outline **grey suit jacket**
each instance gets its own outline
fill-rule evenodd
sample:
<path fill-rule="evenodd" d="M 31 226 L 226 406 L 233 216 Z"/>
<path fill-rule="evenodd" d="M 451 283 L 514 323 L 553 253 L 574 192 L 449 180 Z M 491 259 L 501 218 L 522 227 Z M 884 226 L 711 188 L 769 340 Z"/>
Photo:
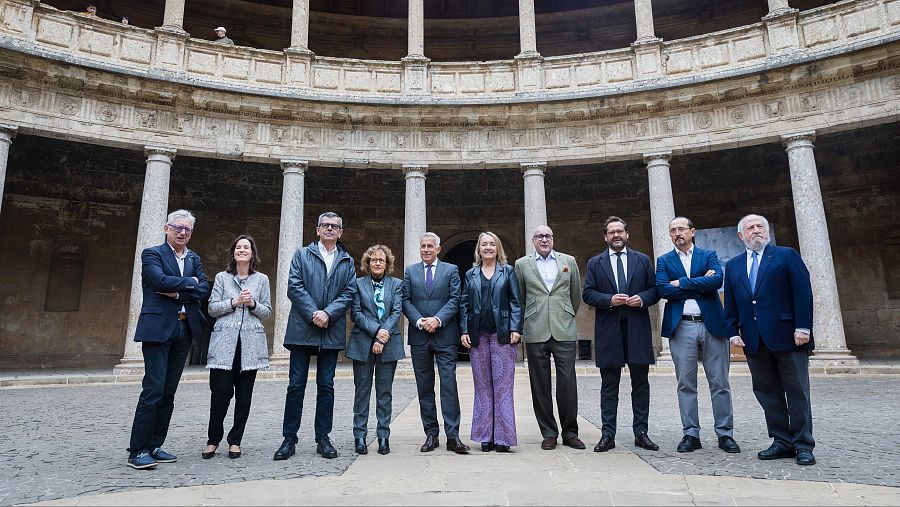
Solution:
<path fill-rule="evenodd" d="M 399 323 L 402 310 L 402 280 L 386 275 L 383 280 L 384 286 L 383 294 L 385 310 L 385 314 L 379 320 L 374 300 L 374 290 L 372 278 L 368 275 L 356 279 L 357 289 L 352 302 L 351 313 L 354 324 L 346 351 L 346 356 L 352 360 L 366 361 L 373 354 L 372 349 L 377 332 L 381 329 L 389 331 L 390 337 L 381 354 L 376 356 L 377 361 L 385 362 L 396 361 L 405 357 L 405 351 L 403 346 Z"/>
<path fill-rule="evenodd" d="M 460 300 L 460 278 L 456 265 L 438 261 L 433 278 L 432 292 L 426 290 L 424 265 L 421 261 L 407 267 L 404 274 L 403 293 L 403 312 L 409 321 L 408 330 L 408 345 L 426 345 L 431 340 L 440 345 L 458 345 L 459 337 L 457 319 Z M 437 317 L 443 324 L 434 334 L 418 329 L 416 323 L 422 317 Z"/>
<path fill-rule="evenodd" d="M 534 343 L 545 342 L 551 337 L 558 341 L 576 341 L 579 337 L 575 317 L 581 303 L 581 284 L 579 268 L 574 257 L 560 252 L 555 252 L 558 266 L 557 278 L 552 288 L 548 290 L 539 272 L 533 254 L 516 260 L 515 269 L 519 281 L 522 300 L 524 326 L 523 343 Z"/>
<path fill-rule="evenodd" d="M 207 362 L 207 368 L 231 370 L 239 336 L 241 343 L 241 371 L 268 368 L 268 347 L 266 335 L 261 321 L 271 316 L 270 289 L 269 280 L 265 274 L 257 272 L 253 273 L 244 281 L 242 286 L 234 279 L 235 275 L 223 271 L 216 275 L 208 306 L 209 315 L 217 319 L 210 339 Z M 232 308 L 231 300 L 239 295 L 243 287 L 250 290 L 256 302 L 256 307 L 252 310 L 243 306 Z"/>

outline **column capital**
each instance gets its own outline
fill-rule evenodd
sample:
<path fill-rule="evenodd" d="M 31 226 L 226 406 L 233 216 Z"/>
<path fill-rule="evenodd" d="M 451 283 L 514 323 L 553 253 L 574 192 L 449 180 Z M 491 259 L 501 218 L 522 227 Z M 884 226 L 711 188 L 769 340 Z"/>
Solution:
<path fill-rule="evenodd" d="M 307 160 L 299 159 L 281 159 L 280 163 L 283 173 L 304 173 L 308 168 L 309 163 Z"/>
<path fill-rule="evenodd" d="M 767 23 L 781 18 L 794 17 L 798 17 L 800 10 L 795 8 L 786 7 L 784 8 L 779 8 L 768 13 L 762 18 L 762 22 Z"/>
<path fill-rule="evenodd" d="M 663 161 L 667 166 L 672 156 L 672 151 L 661 151 L 659 152 L 655 152 L 647 153 L 643 155 L 643 161 L 648 165 L 655 165 Z"/>
<path fill-rule="evenodd" d="M 4 142 L 8 144 L 11 144 L 12 139 L 15 138 L 18 126 L 9 124 L 0 123 L 0 142 Z"/>
<path fill-rule="evenodd" d="M 790 150 L 797 147 L 808 146 L 812 146 L 816 136 L 815 131 L 802 131 L 800 132 L 796 132 L 785 134 L 781 136 L 783 144 L 785 145 L 787 150 Z"/>
<path fill-rule="evenodd" d="M 158 146 L 144 146 L 144 152 L 148 161 L 153 161 L 162 162 L 170 164 L 175 157 L 177 150 L 173 148 L 162 147 Z"/>
<path fill-rule="evenodd" d="M 428 164 L 403 164 L 402 167 L 406 179 L 416 178 L 420 178 L 425 179 L 428 171 Z"/>
<path fill-rule="evenodd" d="M 547 162 L 523 162 L 519 164 L 524 177 L 533 176 L 544 176 L 547 166 Z"/>

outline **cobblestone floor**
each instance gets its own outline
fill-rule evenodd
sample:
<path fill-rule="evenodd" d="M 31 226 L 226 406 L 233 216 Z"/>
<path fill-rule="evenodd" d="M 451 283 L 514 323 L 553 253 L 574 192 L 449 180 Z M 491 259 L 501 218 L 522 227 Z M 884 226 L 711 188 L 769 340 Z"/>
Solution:
<path fill-rule="evenodd" d="M 308 386 L 296 455 L 286 461 L 275 462 L 271 457 L 281 442 L 281 427 L 286 381 L 258 381 L 254 392 L 253 407 L 242 445 L 243 456 L 236 460 L 227 459 L 227 443 L 223 442 L 216 457 L 210 460 L 202 460 L 199 453 L 205 446 L 209 404 L 209 388 L 206 382 L 182 382 L 176 397 L 176 407 L 165 449 L 179 456 L 178 463 L 160 465 L 153 471 L 136 471 L 125 466 L 133 411 L 140 391 L 140 384 L 97 385 L 0 389 L 1 422 L 0 429 L 0 506 L 139 488 L 187 486 L 262 479 L 297 478 L 307 476 L 336 475 L 346 470 L 356 457 L 353 447 L 352 420 L 353 383 L 351 378 L 337 378 L 335 382 L 335 414 L 332 438 L 340 457 L 329 461 L 316 455 L 312 427 L 315 399 L 314 381 Z M 394 385 L 394 416 L 404 409 L 415 394 L 415 380 L 397 378 Z M 369 439 L 374 440 L 375 408 L 372 404 Z M 226 434 L 230 426 L 231 416 L 229 412 L 225 428 Z"/>
<path fill-rule="evenodd" d="M 900 487 L 900 427 L 896 418 L 900 404 L 900 376 L 815 376 L 811 378 L 816 465 L 801 468 L 791 460 L 760 461 L 755 454 L 770 445 L 762 410 L 753 395 L 750 376 L 731 376 L 735 421 L 735 438 L 743 450 L 741 454 L 727 454 L 717 448 L 707 384 L 703 380 L 698 390 L 703 450 L 679 454 L 674 450 L 682 437 L 674 376 L 651 376 L 651 408 L 648 434 L 661 448 L 653 453 L 633 446 L 630 386 L 625 373 L 622 380 L 618 416 L 617 444 L 632 450 L 660 472 L 677 474 L 720 475 L 743 477 L 856 483 Z M 579 381 L 579 407 L 581 415 L 599 427 L 601 423 L 599 405 L 601 381 L 599 376 L 580 376 Z M 590 449 L 597 442 L 586 442 Z"/>

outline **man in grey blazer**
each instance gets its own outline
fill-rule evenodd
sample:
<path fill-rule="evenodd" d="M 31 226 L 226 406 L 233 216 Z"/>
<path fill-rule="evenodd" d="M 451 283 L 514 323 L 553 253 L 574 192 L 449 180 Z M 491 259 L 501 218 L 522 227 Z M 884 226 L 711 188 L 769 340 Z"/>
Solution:
<path fill-rule="evenodd" d="M 460 299 L 460 279 L 457 267 L 452 264 L 438 262 L 437 256 L 440 251 L 440 239 L 435 233 L 427 232 L 420 238 L 420 254 L 422 261 L 408 266 L 404 274 L 402 311 L 408 320 L 408 341 L 417 385 L 420 413 L 427 439 L 419 451 L 428 452 L 439 446 L 439 429 L 435 399 L 434 384 L 435 380 L 434 369 L 436 362 L 441 386 L 441 405 L 448 450 L 463 454 L 470 448 L 459 439 L 460 409 L 456 379 L 456 367 L 459 338 L 457 319 Z"/>
<path fill-rule="evenodd" d="M 560 431 L 554 416 L 551 383 L 550 361 L 552 356 L 555 362 L 557 377 L 557 401 L 564 445 L 578 449 L 585 449 L 585 444 L 578 438 L 577 411 L 577 389 L 575 364 L 578 334 L 575 319 L 581 301 L 580 294 L 581 280 L 575 257 L 553 250 L 553 232 L 547 225 L 535 228 L 532 240 L 536 253 L 518 259 L 515 268 L 523 301 L 524 331 L 523 340 L 527 357 L 534 410 L 543 439 L 541 449 L 551 450 L 556 447 Z"/>

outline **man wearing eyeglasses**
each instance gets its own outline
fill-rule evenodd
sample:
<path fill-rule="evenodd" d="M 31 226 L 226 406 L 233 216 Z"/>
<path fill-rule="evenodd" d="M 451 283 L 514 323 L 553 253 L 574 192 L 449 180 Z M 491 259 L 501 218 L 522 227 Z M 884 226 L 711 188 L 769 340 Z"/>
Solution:
<path fill-rule="evenodd" d="M 194 336 L 200 336 L 203 320 L 199 303 L 208 297 L 210 291 L 207 278 L 198 255 L 187 248 L 196 219 L 189 211 L 181 209 L 169 214 L 164 230 L 167 241 L 161 245 L 145 249 L 141 254 L 142 269 L 143 303 L 133 340 L 142 343 L 145 371 L 142 388 L 133 420 L 127 465 L 136 469 L 154 468 L 159 463 L 174 463 L 178 457 L 162 450 L 174 407 L 174 398 Z"/>
<path fill-rule="evenodd" d="M 578 335 L 575 318 L 581 302 L 580 291 L 581 283 L 579 269 L 574 257 L 554 250 L 553 231 L 545 224 L 534 229 L 532 240 L 536 252 L 516 260 L 515 268 L 520 287 L 524 320 L 523 339 L 527 358 L 534 411 L 543 437 L 541 449 L 554 450 L 561 434 L 563 445 L 577 449 L 586 449 L 578 435 L 577 414 L 577 388 L 575 366 Z M 558 427 L 554 414 L 551 384 L 551 356 L 555 364 L 557 381 L 556 390 L 560 423 Z"/>
<path fill-rule="evenodd" d="M 274 460 L 285 460 L 295 454 L 311 357 L 316 356 L 316 381 L 317 391 L 314 429 L 317 453 L 324 458 L 336 458 L 338 454 L 329 437 L 333 421 L 334 395 L 334 378 L 339 351 L 346 347 L 346 313 L 352 302 L 356 289 L 356 271 L 354 261 L 339 241 L 342 235 L 342 218 L 335 213 L 326 211 L 319 216 L 316 231 L 318 240 L 294 253 L 289 273 L 287 295 L 292 304 L 283 345 L 290 351 L 289 383 L 287 390 L 283 423 L 283 442 L 274 455 Z"/>

